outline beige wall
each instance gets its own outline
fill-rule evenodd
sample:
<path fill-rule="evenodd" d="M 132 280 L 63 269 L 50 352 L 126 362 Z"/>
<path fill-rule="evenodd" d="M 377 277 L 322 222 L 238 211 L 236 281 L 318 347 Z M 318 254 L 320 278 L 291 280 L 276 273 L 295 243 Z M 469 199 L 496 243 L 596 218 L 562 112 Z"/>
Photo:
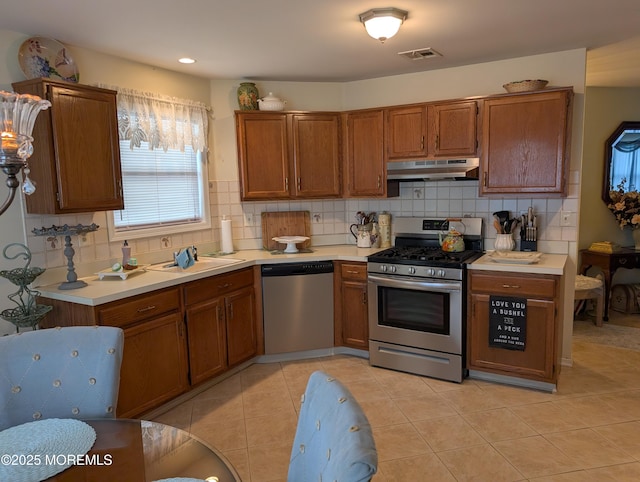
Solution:
<path fill-rule="evenodd" d="M 620 230 L 613 216 L 600 197 L 604 180 L 604 161 L 605 154 L 604 143 L 622 121 L 640 121 L 640 88 L 615 88 L 589 87 L 586 91 L 583 165 L 581 185 L 579 235 L 579 249 L 587 249 L 592 242 L 607 240 L 626 246 L 634 245 L 630 230 Z M 616 274 L 616 282 L 640 282 L 640 273 L 635 270 L 619 270 Z"/>

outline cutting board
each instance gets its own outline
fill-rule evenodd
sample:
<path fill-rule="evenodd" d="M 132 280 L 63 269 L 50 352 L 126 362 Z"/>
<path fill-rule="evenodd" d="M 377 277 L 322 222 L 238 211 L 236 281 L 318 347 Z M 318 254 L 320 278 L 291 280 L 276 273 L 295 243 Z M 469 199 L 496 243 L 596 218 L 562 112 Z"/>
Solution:
<path fill-rule="evenodd" d="M 289 236 L 311 236 L 310 219 L 310 215 L 309 211 L 285 211 L 281 212 L 263 212 L 261 216 L 263 249 L 270 251 L 284 249 L 287 245 L 273 241 L 272 237 Z M 302 243 L 297 244 L 298 248 L 308 248 L 312 245 L 310 239 Z"/>

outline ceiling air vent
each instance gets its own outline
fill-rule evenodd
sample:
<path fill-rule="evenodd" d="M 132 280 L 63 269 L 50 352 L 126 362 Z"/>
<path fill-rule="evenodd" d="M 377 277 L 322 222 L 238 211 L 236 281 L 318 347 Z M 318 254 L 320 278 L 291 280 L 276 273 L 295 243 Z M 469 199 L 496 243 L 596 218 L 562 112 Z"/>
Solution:
<path fill-rule="evenodd" d="M 442 56 L 441 54 L 431 48 L 424 48 L 422 49 L 418 49 L 401 52 L 397 54 L 411 60 L 419 60 Z"/>

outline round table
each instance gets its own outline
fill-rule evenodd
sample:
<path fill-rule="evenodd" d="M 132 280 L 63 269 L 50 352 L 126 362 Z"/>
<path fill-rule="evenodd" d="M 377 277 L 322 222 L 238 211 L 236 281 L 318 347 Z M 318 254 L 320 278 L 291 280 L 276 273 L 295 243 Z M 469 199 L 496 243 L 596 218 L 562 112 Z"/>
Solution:
<path fill-rule="evenodd" d="M 94 445 L 85 459 L 89 464 L 73 466 L 46 481 L 68 482 L 84 480 L 112 482 L 119 480 L 147 482 L 176 477 L 200 479 L 218 482 L 241 482 L 240 478 L 236 471 L 221 453 L 198 438 L 178 428 L 155 422 L 131 419 L 105 419 L 84 421 L 95 429 L 97 437 Z"/>

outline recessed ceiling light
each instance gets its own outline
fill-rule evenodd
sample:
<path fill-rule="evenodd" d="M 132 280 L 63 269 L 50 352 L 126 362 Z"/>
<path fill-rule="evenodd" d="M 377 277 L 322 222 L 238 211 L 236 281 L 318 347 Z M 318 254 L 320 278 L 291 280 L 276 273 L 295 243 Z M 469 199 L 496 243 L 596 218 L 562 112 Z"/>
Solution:
<path fill-rule="evenodd" d="M 178 59 L 178 62 L 185 64 L 192 64 L 196 62 L 196 60 L 192 58 L 187 57 L 183 57 L 183 58 Z"/>

